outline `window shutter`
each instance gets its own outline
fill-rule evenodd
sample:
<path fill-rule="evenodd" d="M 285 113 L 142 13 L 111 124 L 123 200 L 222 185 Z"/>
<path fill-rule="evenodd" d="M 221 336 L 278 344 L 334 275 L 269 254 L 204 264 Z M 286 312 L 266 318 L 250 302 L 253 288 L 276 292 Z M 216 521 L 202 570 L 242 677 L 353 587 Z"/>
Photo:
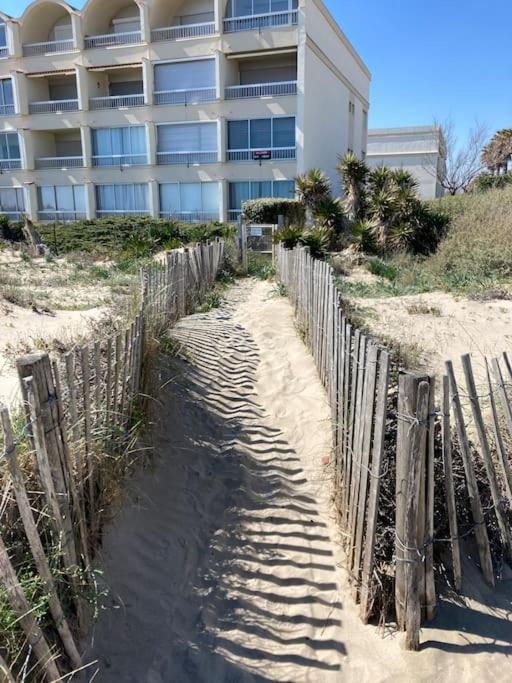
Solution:
<path fill-rule="evenodd" d="M 206 88 L 215 87 L 215 60 L 211 59 L 199 60 L 155 65 L 155 89 L 157 92 L 177 90 L 191 90 L 201 88 Z"/>

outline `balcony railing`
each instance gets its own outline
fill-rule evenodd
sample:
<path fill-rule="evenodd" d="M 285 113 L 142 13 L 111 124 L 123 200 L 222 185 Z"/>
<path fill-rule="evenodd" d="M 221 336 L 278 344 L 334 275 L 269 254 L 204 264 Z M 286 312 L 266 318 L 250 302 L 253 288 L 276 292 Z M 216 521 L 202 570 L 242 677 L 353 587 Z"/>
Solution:
<path fill-rule="evenodd" d="M 0 159 L 0 170 L 6 170 L 21 169 L 21 159 Z"/>
<path fill-rule="evenodd" d="M 298 25 L 298 10 L 278 12 L 238 17 L 232 17 L 224 19 L 224 33 L 259 30 L 269 28 Z"/>
<path fill-rule="evenodd" d="M 211 163 L 216 163 L 218 160 L 218 151 L 198 151 L 196 152 L 161 152 L 157 153 L 157 163 L 160 165 L 191 165 Z"/>
<path fill-rule="evenodd" d="M 218 213 L 198 211 L 187 212 L 161 211 L 160 216 L 161 218 L 174 219 L 184 222 L 194 223 L 199 222 L 213 222 L 219 220 L 219 215 Z"/>
<path fill-rule="evenodd" d="M 35 169 L 57 169 L 80 168 L 84 166 L 84 160 L 82 156 L 75 156 L 71 157 L 41 157 L 35 159 Z"/>
<path fill-rule="evenodd" d="M 278 82 L 230 86 L 226 87 L 225 92 L 226 99 L 239 99 L 263 97 L 274 96 L 285 96 L 297 94 L 297 81 L 289 81 L 285 82 Z"/>
<path fill-rule="evenodd" d="M 59 113 L 73 111 L 78 111 L 79 107 L 79 103 L 78 99 L 71 99 L 67 100 L 39 101 L 29 103 L 29 110 L 30 114 L 53 113 Z"/>
<path fill-rule="evenodd" d="M 14 115 L 15 113 L 15 108 L 14 104 L 4 104 L 0 105 L 0 116 L 5 116 Z"/>
<path fill-rule="evenodd" d="M 38 210 L 38 220 L 45 222 L 66 222 L 80 220 L 86 218 L 86 213 L 79 211 L 55 210 Z"/>
<path fill-rule="evenodd" d="M 186 89 L 163 91 L 158 91 L 154 93 L 154 100 L 157 105 L 169 104 L 176 105 L 187 105 L 215 101 L 217 97 L 216 88 L 210 88 Z"/>
<path fill-rule="evenodd" d="M 32 43 L 23 45 L 23 52 L 24 56 L 35 56 L 63 52 L 67 52 L 75 50 L 74 42 L 73 39 L 67 39 L 63 40 Z"/>
<path fill-rule="evenodd" d="M 93 48 L 117 46 L 124 45 L 137 44 L 142 42 L 142 34 L 140 30 L 134 31 L 119 33 L 111 33 L 100 35 L 86 37 L 84 41 L 85 48 Z"/>
<path fill-rule="evenodd" d="M 96 213 L 98 217 L 111 216 L 123 215 L 140 216 L 144 216 L 150 213 L 150 209 L 140 210 L 121 209 L 113 210 L 107 209 L 103 210 L 101 209 L 97 209 Z"/>
<path fill-rule="evenodd" d="M 9 48 L 6 46 L 1 46 L 0 49 L 0 58 L 5 58 L 9 57 Z"/>
<path fill-rule="evenodd" d="M 114 96 L 98 97 L 90 98 L 90 110 L 113 109 L 142 106 L 145 104 L 144 95 L 143 93 L 130 95 Z"/>
<path fill-rule="evenodd" d="M 231 210 L 232 209 L 228 210 L 228 221 L 231 222 L 238 222 L 238 221 L 242 215 L 242 211 L 241 209 Z"/>
<path fill-rule="evenodd" d="M 215 32 L 215 22 L 209 22 L 207 23 L 202 23 L 154 29 L 152 32 L 152 41 L 156 42 L 163 41 L 174 41 L 183 39 L 198 38 L 213 35 Z"/>
<path fill-rule="evenodd" d="M 21 221 L 24 215 L 23 211 L 12 211 L 4 210 L 0 208 L 0 215 L 4 215 L 9 217 L 11 221 Z"/>
<path fill-rule="evenodd" d="M 253 161 L 276 160 L 295 160 L 296 156 L 296 147 L 286 147 L 284 148 L 250 149 L 251 150 L 228 150 L 227 155 L 228 161 L 238 162 L 241 161 Z"/>
<path fill-rule="evenodd" d="M 98 167 L 119 167 L 126 166 L 147 165 L 147 154 L 121 154 L 119 155 L 96 155 L 92 157 L 93 166 Z"/>

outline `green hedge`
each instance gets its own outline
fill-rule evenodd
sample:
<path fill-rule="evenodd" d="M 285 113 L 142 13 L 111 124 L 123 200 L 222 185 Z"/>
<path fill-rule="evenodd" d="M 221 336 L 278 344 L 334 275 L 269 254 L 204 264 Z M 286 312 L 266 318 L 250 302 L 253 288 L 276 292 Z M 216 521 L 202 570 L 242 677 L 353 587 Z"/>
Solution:
<path fill-rule="evenodd" d="M 303 225 L 305 221 L 305 209 L 303 204 L 298 200 L 294 199 L 268 198 L 263 199 L 249 200 L 243 203 L 243 217 L 247 222 L 259 224 L 277 224 L 279 215 L 284 216 L 286 224 L 294 224 Z"/>

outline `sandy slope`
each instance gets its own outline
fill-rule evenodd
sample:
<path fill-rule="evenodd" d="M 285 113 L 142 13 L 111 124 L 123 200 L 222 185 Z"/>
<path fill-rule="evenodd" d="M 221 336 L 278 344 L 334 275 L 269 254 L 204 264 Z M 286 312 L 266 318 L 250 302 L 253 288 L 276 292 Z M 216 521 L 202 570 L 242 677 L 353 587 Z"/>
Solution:
<path fill-rule="evenodd" d="M 185 319 L 172 334 L 181 344 L 189 362 L 174 360 L 162 373 L 161 420 L 154 438 L 155 456 L 153 467 L 140 473 L 131 484 L 131 501 L 118 515 L 106 533 L 101 563 L 112 594 L 98 621 L 88 655 L 100 665 L 91 667 L 85 681 L 142 683 L 221 683 L 279 681 L 320 683 L 332 681 L 438 681 L 509 680 L 512 618 L 495 610 L 482 616 L 477 602 L 470 611 L 447 602 L 441 611 L 453 630 L 425 629 L 422 640 L 435 643 L 419 654 L 405 654 L 400 648 L 401 636 L 383 638 L 373 627 L 363 627 L 344 588 L 336 531 L 329 508 L 329 411 L 311 358 L 297 335 L 288 301 L 272 295 L 270 284 L 246 282 L 232 289 L 228 303 L 219 310 Z M 478 636 L 481 628 L 491 630 L 489 639 Z"/>

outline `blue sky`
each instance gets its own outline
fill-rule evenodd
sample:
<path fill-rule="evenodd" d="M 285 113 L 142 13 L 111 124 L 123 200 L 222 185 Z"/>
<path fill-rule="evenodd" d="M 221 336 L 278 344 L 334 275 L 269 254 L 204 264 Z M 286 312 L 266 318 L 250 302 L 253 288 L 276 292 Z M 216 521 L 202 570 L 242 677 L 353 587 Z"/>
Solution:
<path fill-rule="evenodd" d="M 371 99 L 370 125 L 374 127 L 402 126 L 431 123 L 434 118 L 443 120 L 450 115 L 462 136 L 476 119 L 488 124 L 491 132 L 504 127 L 512 127 L 512 50 L 511 45 L 512 3 L 507 0 L 413 0 L 324 0 L 371 70 L 373 77 Z M 0 0 L 1 9 L 15 16 L 20 15 L 29 3 L 25 0 Z M 77 0 L 71 4 L 82 7 L 83 3 Z"/>

